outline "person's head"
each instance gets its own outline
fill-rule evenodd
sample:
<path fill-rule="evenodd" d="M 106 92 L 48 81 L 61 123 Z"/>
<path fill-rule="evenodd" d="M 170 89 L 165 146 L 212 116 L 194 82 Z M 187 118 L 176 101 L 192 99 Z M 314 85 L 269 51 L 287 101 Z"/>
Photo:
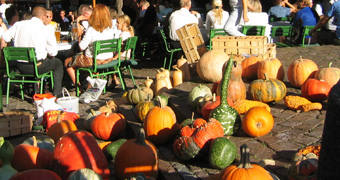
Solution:
<path fill-rule="evenodd" d="M 28 20 L 32 18 L 33 16 L 32 17 L 32 12 L 25 12 L 22 16 L 22 20 Z"/>
<path fill-rule="evenodd" d="M 63 18 L 64 18 L 66 14 L 65 10 L 61 10 L 60 12 L 60 16 Z"/>
<path fill-rule="evenodd" d="M 94 9 L 89 19 L 89 25 L 98 31 L 103 32 L 103 30 L 107 29 L 112 27 L 112 23 L 109 10 L 107 6 L 103 4 L 97 4 Z"/>
<path fill-rule="evenodd" d="M 284 2 L 283 0 L 273 0 L 273 4 L 274 6 L 279 5 L 283 6 Z"/>
<path fill-rule="evenodd" d="M 50 9 L 46 9 L 46 14 L 45 25 L 50 24 L 53 18 L 53 11 Z"/>
<path fill-rule="evenodd" d="M 6 20 L 7 20 L 9 25 L 13 25 L 15 22 L 19 21 L 19 13 L 17 9 L 13 4 L 11 7 L 10 5 L 10 7 L 6 9 L 5 14 Z"/>
<path fill-rule="evenodd" d="M 40 6 L 35 6 L 37 7 L 34 7 L 32 12 L 32 16 L 40 19 L 44 22 L 45 22 L 46 16 L 46 9 L 44 7 Z"/>
<path fill-rule="evenodd" d="M 150 5 L 151 4 L 147 1 L 143 1 L 140 5 L 140 6 L 142 10 L 146 10 Z"/>
<path fill-rule="evenodd" d="M 251 12 L 262 12 L 262 6 L 260 0 L 249 0 L 249 4 L 253 7 L 253 10 L 248 10 Z"/>
<path fill-rule="evenodd" d="M 118 15 L 118 13 L 116 9 L 111 7 L 109 10 L 110 11 L 110 15 L 111 19 L 117 19 Z"/>
<path fill-rule="evenodd" d="M 88 19 L 88 17 L 89 19 L 91 15 L 93 10 L 91 5 L 83 4 L 79 7 L 78 11 L 78 15 L 81 15 Z"/>
<path fill-rule="evenodd" d="M 299 6 L 301 8 L 308 7 L 312 7 L 312 5 L 311 0 L 301 0 Z"/>
<path fill-rule="evenodd" d="M 191 7 L 191 0 L 180 0 L 180 4 L 182 8 L 185 8 L 190 9 Z"/>
<path fill-rule="evenodd" d="M 131 36 L 134 36 L 134 30 L 132 26 L 130 25 L 131 21 L 131 20 L 128 15 L 122 15 L 118 17 L 117 20 L 117 28 L 118 30 L 122 30 L 122 32 L 125 28 L 126 29 L 130 32 Z"/>
<path fill-rule="evenodd" d="M 222 0 L 213 0 L 212 5 L 213 8 L 222 8 Z"/>

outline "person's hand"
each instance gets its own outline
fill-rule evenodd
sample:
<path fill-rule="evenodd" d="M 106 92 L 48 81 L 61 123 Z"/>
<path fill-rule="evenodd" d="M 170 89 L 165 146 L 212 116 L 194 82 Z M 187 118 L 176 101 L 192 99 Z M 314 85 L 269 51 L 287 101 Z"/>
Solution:
<path fill-rule="evenodd" d="M 87 20 L 87 18 L 85 16 L 81 15 L 79 16 L 78 16 L 76 20 L 78 23 L 83 20 Z"/>
<path fill-rule="evenodd" d="M 199 13 L 196 11 L 191 11 L 191 14 L 195 15 Z"/>
<path fill-rule="evenodd" d="M 249 19 L 248 15 L 243 14 L 243 18 L 245 23 L 249 21 Z"/>

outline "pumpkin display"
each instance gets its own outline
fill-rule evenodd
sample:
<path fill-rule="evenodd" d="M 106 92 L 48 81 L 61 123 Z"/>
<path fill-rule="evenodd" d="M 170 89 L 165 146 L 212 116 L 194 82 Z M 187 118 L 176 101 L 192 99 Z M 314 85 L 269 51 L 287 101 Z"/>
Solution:
<path fill-rule="evenodd" d="M 202 149 L 204 148 L 209 150 L 210 140 L 214 139 L 218 137 L 223 137 L 224 133 L 224 131 L 223 127 L 219 121 L 215 119 L 211 118 L 208 122 L 202 125 L 195 129 L 195 130 L 191 137 L 193 137 L 194 142 Z"/>
<path fill-rule="evenodd" d="M 282 64 L 280 60 L 276 58 L 270 58 L 272 59 L 267 59 L 263 60 L 258 63 L 257 76 L 258 79 L 265 79 L 265 78 L 264 74 L 266 73 L 268 78 L 271 79 L 277 79 L 281 81 L 283 81 L 284 77 L 284 70 Z"/>
<path fill-rule="evenodd" d="M 93 121 L 91 126 L 93 134 L 98 138 L 104 140 L 112 140 L 120 136 L 120 135 L 125 129 L 126 125 L 126 121 L 124 116 L 120 113 L 103 113 L 99 115 L 93 120 Z"/>
<path fill-rule="evenodd" d="M 92 123 L 96 116 L 100 115 L 103 112 L 99 111 L 95 111 L 92 109 L 90 109 L 90 112 L 83 121 L 85 130 L 92 131 Z"/>
<path fill-rule="evenodd" d="M 241 121 L 240 117 L 238 113 L 234 108 L 229 105 L 227 101 L 228 95 L 227 88 L 228 90 L 230 76 L 233 64 L 233 55 L 231 55 L 231 56 L 226 67 L 222 81 L 221 94 L 221 102 L 219 106 L 212 110 L 208 118 L 212 118 L 217 120 L 222 124 L 224 131 L 224 135 L 231 135 L 237 132 L 239 129 L 241 125 Z"/>
<path fill-rule="evenodd" d="M 59 140 L 60 136 L 61 137 L 68 132 L 72 131 L 76 131 L 77 130 L 77 126 L 76 126 L 73 121 L 67 120 L 60 121 L 60 116 L 62 112 L 63 111 L 60 111 L 57 118 L 57 123 L 56 123 L 52 125 L 47 133 L 47 135 L 53 139 L 55 143 Z"/>
<path fill-rule="evenodd" d="M 38 136 L 30 137 L 24 140 L 21 144 L 25 144 L 34 145 L 35 141 L 34 143 L 35 140 L 37 144 L 37 148 L 38 147 L 42 149 L 46 149 L 52 152 L 54 150 L 55 144 L 54 140 L 50 137 L 46 135 L 40 135 Z"/>
<path fill-rule="evenodd" d="M 43 180 L 62 180 L 60 176 L 56 173 L 50 170 L 44 169 L 29 169 L 31 170 L 26 170 L 18 173 L 11 177 L 10 180 L 38 180 L 36 179 Z"/>
<path fill-rule="evenodd" d="M 107 100 L 105 105 L 100 107 L 98 110 L 99 111 L 103 113 L 104 112 L 113 113 L 111 112 L 116 112 L 118 111 L 118 107 L 114 101 L 113 100 L 109 100 L 108 102 Z"/>
<path fill-rule="evenodd" d="M 247 111 L 242 120 L 242 127 L 243 129 L 249 136 L 256 137 L 262 136 L 268 134 L 272 129 L 274 125 L 274 119 L 272 115 L 266 108 L 262 107 L 252 107 Z"/>
<path fill-rule="evenodd" d="M 229 81 L 228 92 L 228 97 L 233 101 L 244 99 L 246 99 L 246 87 L 242 79 L 242 67 L 235 61 L 234 61 Z M 219 83 L 219 84 L 216 91 L 217 96 L 220 96 L 221 94 L 221 83 Z M 224 68 L 226 67 L 227 63 L 225 63 Z"/>
<path fill-rule="evenodd" d="M 128 140 L 126 139 L 119 139 L 117 140 L 113 142 L 112 142 L 106 146 L 105 147 L 103 150 L 104 153 L 109 160 L 114 160 L 118 150 L 122 144 L 126 142 Z"/>
<path fill-rule="evenodd" d="M 265 75 L 265 79 L 259 79 L 252 81 L 249 85 L 249 93 L 253 100 L 256 100 L 267 103 L 268 102 L 276 102 L 281 100 L 286 96 L 287 90 L 285 84 L 281 81 L 277 79 L 269 79 L 266 73 Z"/>
<path fill-rule="evenodd" d="M 67 179 L 72 172 L 84 168 L 90 168 L 102 176 L 103 179 L 108 179 L 110 176 L 110 171 L 108 168 L 108 163 L 106 158 L 103 152 L 99 147 L 97 142 L 93 135 L 86 131 L 80 130 L 76 130 L 78 131 L 73 131 L 66 134 L 61 138 L 56 145 L 55 149 L 53 153 L 52 167 L 55 172 L 60 175 L 61 179 Z"/>
<path fill-rule="evenodd" d="M 188 81 L 191 79 L 190 71 L 189 66 L 187 59 L 185 59 L 182 55 L 181 58 L 177 60 L 177 63 L 176 63 L 178 70 L 179 68 L 182 72 L 183 74 L 182 78 L 183 76 L 183 82 Z"/>
<path fill-rule="evenodd" d="M 157 178 L 158 174 L 158 156 L 156 147 L 149 141 L 145 139 L 144 129 L 140 128 L 137 138 L 128 140 L 121 145 L 117 152 L 114 162 L 114 167 L 115 176 L 117 180 L 121 180 L 129 178 L 130 176 L 138 173 L 142 173 L 148 177 L 152 176 L 153 177 Z"/>
<path fill-rule="evenodd" d="M 194 141 L 192 137 L 188 136 L 182 136 L 175 140 L 175 141 L 173 145 L 173 152 L 176 157 L 181 160 L 184 161 L 192 159 L 199 154 L 199 153 L 201 149 Z"/>
<path fill-rule="evenodd" d="M 198 118 L 194 120 L 191 121 L 193 122 L 181 128 L 180 133 L 181 136 L 192 136 L 192 135 L 196 129 L 200 127 L 202 125 L 207 123 L 204 119 L 200 118 Z M 192 117 L 193 119 L 193 116 Z"/>
<path fill-rule="evenodd" d="M 299 58 L 301 59 L 298 59 L 292 62 L 289 67 L 287 73 L 288 79 L 291 85 L 297 88 L 300 88 L 303 83 L 309 78 L 313 78 L 318 70 L 318 68 L 317 64 L 313 61 L 309 59 L 302 59 L 302 57 Z"/>
<path fill-rule="evenodd" d="M 211 167 L 218 169 L 223 169 L 228 166 L 235 160 L 237 152 L 237 148 L 235 144 L 229 139 L 224 137 L 220 137 L 213 139 L 210 145 L 208 160 Z"/>
<path fill-rule="evenodd" d="M 70 120 L 70 121 L 74 122 L 80 117 L 77 113 L 64 111 L 54 110 L 49 110 L 44 113 L 43 118 L 42 125 L 45 126 L 46 126 L 46 131 L 48 131 L 50 127 L 58 121 L 58 116 L 60 116 L 60 121 L 66 120 Z"/>
<path fill-rule="evenodd" d="M 207 51 L 209 52 L 204 53 L 200 60 L 197 62 L 196 69 L 199 77 L 203 80 L 209 82 L 214 82 L 219 81 L 221 80 L 223 75 L 223 70 L 222 72 L 223 65 L 229 57 L 230 56 L 226 53 L 222 51 L 214 50 Z"/>
<path fill-rule="evenodd" d="M 175 69 L 172 76 L 173 80 L 173 87 L 175 87 L 183 83 L 183 74 L 182 70 L 181 70 L 176 67 L 173 69 Z"/>
<path fill-rule="evenodd" d="M 311 78 L 307 80 L 306 81 L 301 87 L 301 94 L 302 96 L 310 101 L 315 102 L 321 102 L 328 99 L 328 95 L 331 89 L 331 87 L 329 83 L 322 80 L 314 79 L 315 78 Z"/>
<path fill-rule="evenodd" d="M 291 165 L 288 171 L 288 178 L 292 180 L 295 179 L 316 179 L 316 175 L 318 166 L 318 158 L 316 154 L 312 153 L 302 154 L 304 153 L 298 152 L 292 156 L 291 163 Z"/>
<path fill-rule="evenodd" d="M 2 161 L 2 165 L 0 165 L 0 178 L 1 180 L 5 180 L 9 179 L 18 172 L 18 171 L 11 166 L 11 162 L 14 155 L 14 149 L 10 141 L 6 140 L 5 141 L 3 137 L 0 137 L 0 160 Z"/>
<path fill-rule="evenodd" d="M 138 104 L 139 102 L 146 101 L 148 97 L 149 96 L 153 97 L 153 93 L 152 89 L 145 87 L 139 87 L 137 84 L 137 88 L 136 88 L 129 90 L 127 96 L 129 103 L 134 104 Z"/>
<path fill-rule="evenodd" d="M 171 108 L 171 107 L 164 105 L 161 101 L 160 106 L 156 106 L 149 110 L 146 117 L 144 121 L 144 128 L 146 136 L 146 139 L 157 145 L 166 143 L 173 138 L 176 134 L 178 130 L 178 126 L 176 123 L 176 116 L 174 112 Z"/>
<path fill-rule="evenodd" d="M 194 87 L 189 93 L 188 98 L 188 102 L 191 108 L 192 107 L 194 109 L 198 108 L 197 107 L 198 98 L 201 97 L 206 97 L 204 96 L 208 95 L 212 96 L 212 92 L 211 92 L 210 88 L 205 85 L 199 84 L 199 85 Z"/>
<path fill-rule="evenodd" d="M 67 180 L 103 180 L 103 178 L 101 176 L 91 169 L 87 168 L 83 168 L 72 172 L 70 175 Z"/>
<path fill-rule="evenodd" d="M 328 67 L 324 68 L 320 68 L 315 74 L 314 78 L 318 79 L 319 80 L 323 80 L 329 83 L 332 88 L 339 80 L 340 78 L 340 69 L 336 67 L 331 67 L 332 63 L 333 62 L 329 62 Z"/>
<path fill-rule="evenodd" d="M 136 105 L 135 109 L 135 113 L 138 119 L 142 122 L 144 122 L 144 120 L 146 116 L 150 109 L 152 109 L 155 105 L 156 104 L 152 101 L 151 100 L 150 95 L 148 99 L 148 100 L 140 102 Z"/>
<path fill-rule="evenodd" d="M 47 169 L 51 168 L 51 162 L 53 154 L 51 151 L 37 147 L 37 143 L 35 139 L 35 137 L 33 137 L 33 145 L 24 144 L 20 144 L 14 147 L 14 154 L 13 158 L 11 162 L 12 165 L 16 170 L 21 171 L 32 169 Z"/>
<path fill-rule="evenodd" d="M 242 69 L 242 77 L 248 79 L 248 80 L 252 80 L 257 79 L 257 73 L 259 62 L 263 60 L 259 57 L 253 56 L 249 56 L 249 57 L 244 59 L 241 63 Z"/>
<path fill-rule="evenodd" d="M 228 166 L 221 171 L 219 179 L 222 180 L 255 180 L 259 179 L 264 180 L 271 180 L 273 179 L 269 172 L 267 171 L 262 167 L 256 164 L 251 164 L 250 161 L 249 149 L 247 145 L 245 144 L 244 144 L 240 146 L 241 157 L 239 165 L 232 165 Z"/>

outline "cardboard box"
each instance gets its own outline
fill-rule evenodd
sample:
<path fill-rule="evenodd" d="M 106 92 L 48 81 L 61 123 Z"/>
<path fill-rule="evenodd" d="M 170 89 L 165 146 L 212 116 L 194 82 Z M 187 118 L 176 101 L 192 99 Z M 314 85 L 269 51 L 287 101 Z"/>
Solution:
<path fill-rule="evenodd" d="M 33 114 L 24 112 L 18 112 L 20 111 L 15 112 L 14 111 L 10 112 L 0 113 L 0 137 L 8 137 L 22 134 L 31 132 L 32 131 L 33 121 Z"/>

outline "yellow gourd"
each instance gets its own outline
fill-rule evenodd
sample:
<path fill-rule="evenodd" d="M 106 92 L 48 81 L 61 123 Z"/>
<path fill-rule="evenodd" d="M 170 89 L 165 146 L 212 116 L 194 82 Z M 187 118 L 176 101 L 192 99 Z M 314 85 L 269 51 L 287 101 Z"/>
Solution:
<path fill-rule="evenodd" d="M 172 88 L 172 84 L 170 78 L 170 71 L 166 69 L 162 68 L 161 67 L 159 72 L 165 75 L 164 76 L 164 77 L 167 82 L 168 86 L 167 84 L 168 89 L 171 89 Z"/>
<path fill-rule="evenodd" d="M 162 92 L 167 91 L 168 89 L 168 82 L 165 77 L 164 74 L 160 74 L 158 78 L 157 77 L 154 89 L 154 92 L 155 96 L 162 94 Z"/>
<path fill-rule="evenodd" d="M 183 72 L 179 69 L 176 67 L 174 72 L 173 73 L 173 86 L 175 87 L 183 83 Z"/>
<path fill-rule="evenodd" d="M 189 81 L 191 77 L 190 76 L 190 71 L 187 59 L 183 58 L 183 55 L 181 58 L 177 60 L 177 65 L 178 69 L 180 69 L 182 71 L 183 75 L 183 82 L 188 81 Z"/>
<path fill-rule="evenodd" d="M 148 77 L 150 76 L 147 76 L 147 78 L 144 82 L 145 86 L 149 88 L 151 88 L 152 84 L 153 84 L 153 80 Z"/>

